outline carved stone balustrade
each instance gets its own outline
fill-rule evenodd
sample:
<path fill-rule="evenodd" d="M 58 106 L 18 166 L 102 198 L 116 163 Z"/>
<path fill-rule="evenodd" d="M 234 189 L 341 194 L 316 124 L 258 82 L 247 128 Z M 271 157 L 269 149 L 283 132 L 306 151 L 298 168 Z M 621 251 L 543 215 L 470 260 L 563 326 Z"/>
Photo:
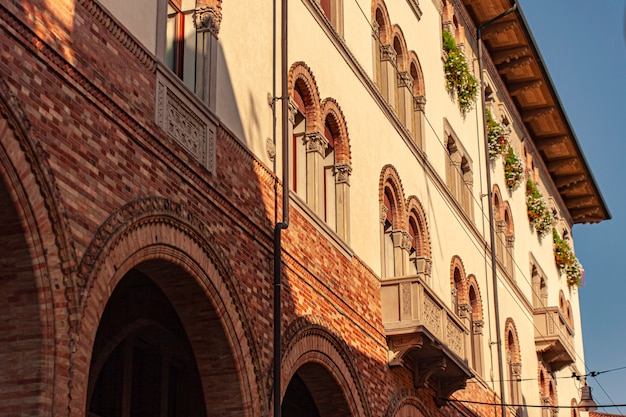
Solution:
<path fill-rule="evenodd" d="M 566 366 L 575 362 L 574 336 L 574 331 L 567 319 L 557 307 L 548 307 L 544 308 L 534 308 L 535 343 L 537 352 L 541 354 L 545 362 L 549 363 L 553 372 L 563 369 Z"/>
<path fill-rule="evenodd" d="M 389 347 L 389 366 L 402 366 L 412 369 L 414 373 L 414 384 L 416 388 L 431 387 L 435 392 L 435 400 L 440 407 L 452 393 L 465 387 L 467 379 L 473 376 L 467 363 L 469 350 L 469 331 L 464 321 L 448 308 L 428 286 L 420 275 L 387 279 L 381 282 L 383 320 Z"/>

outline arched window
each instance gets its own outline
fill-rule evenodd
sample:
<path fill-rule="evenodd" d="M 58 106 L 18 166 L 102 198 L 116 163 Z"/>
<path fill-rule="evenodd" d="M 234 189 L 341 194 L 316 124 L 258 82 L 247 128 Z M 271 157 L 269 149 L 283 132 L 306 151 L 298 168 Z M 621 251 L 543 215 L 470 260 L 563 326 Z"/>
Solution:
<path fill-rule="evenodd" d="M 407 217 L 404 197 L 401 184 L 395 168 L 390 165 L 386 165 L 382 171 L 380 181 L 380 206 L 381 214 L 380 218 L 381 224 L 381 277 L 388 277 L 401 276 L 406 274 L 408 270 L 408 246 L 410 235 L 406 228 Z"/>
<path fill-rule="evenodd" d="M 383 226 L 384 232 L 383 241 L 383 277 L 391 277 L 396 276 L 397 267 L 399 264 L 396 254 L 397 250 L 396 249 L 397 243 L 394 239 L 394 227 L 396 212 L 394 201 L 394 196 L 389 188 L 385 188 L 384 197 L 384 202 L 383 211 L 385 215 L 383 222 Z"/>
<path fill-rule="evenodd" d="M 415 142 L 420 149 L 424 149 L 424 115 L 426 100 L 424 90 L 422 72 L 416 56 L 411 60 L 409 72 L 412 80 L 412 89 L 413 99 L 411 132 Z"/>
<path fill-rule="evenodd" d="M 290 162 L 292 166 L 291 173 L 292 177 L 291 186 L 294 191 L 306 200 L 306 181 L 307 173 L 305 137 L 307 129 L 306 109 L 305 104 L 302 83 L 297 83 L 294 89 L 292 98 L 296 105 L 295 113 L 293 117 L 293 126 L 291 147 L 292 151 Z"/>
<path fill-rule="evenodd" d="M 430 284 L 431 268 L 431 260 L 430 243 L 428 229 L 424 210 L 418 198 L 411 195 L 407 201 L 407 208 L 409 212 L 408 221 L 408 232 L 410 240 L 409 251 L 409 264 L 407 269 L 407 273 L 413 275 L 419 275 L 424 279 L 426 283 Z"/>
<path fill-rule="evenodd" d="M 324 15 L 328 20 L 340 36 L 343 36 L 343 0 L 319 0 Z"/>
<path fill-rule="evenodd" d="M 531 277 L 533 292 L 533 308 L 539 308 L 546 307 L 548 301 L 547 284 L 545 278 L 539 271 L 536 265 L 532 265 L 531 273 Z"/>
<path fill-rule="evenodd" d="M 465 213 L 473 220 L 473 200 L 472 196 L 473 178 L 470 160 L 467 153 L 456 136 L 452 131 L 447 121 L 445 122 L 447 139 L 446 146 L 447 158 L 446 182 L 451 192 Z"/>
<path fill-rule="evenodd" d="M 396 51 L 392 43 L 391 34 L 391 27 L 387 11 L 383 3 L 374 0 L 374 29 L 373 33 L 374 41 L 374 57 L 375 79 L 378 86 L 384 99 L 393 107 L 396 94 L 396 72 L 397 60 Z"/>
<path fill-rule="evenodd" d="M 469 329 L 470 329 L 471 365 L 475 372 L 479 375 L 483 374 L 482 344 L 483 328 L 484 324 L 482 310 L 482 304 L 476 278 L 472 275 L 468 276 L 469 286 L 469 302 L 471 309 Z"/>
<path fill-rule="evenodd" d="M 217 37 L 221 19 L 221 3 L 217 0 L 210 0 L 199 6 L 196 1 L 168 0 L 167 5 L 167 17 L 164 30 L 165 34 L 165 45 L 159 48 L 159 53 L 165 65 L 191 90 L 207 105 L 211 108 L 215 108 L 216 88 Z"/>
<path fill-rule="evenodd" d="M 406 44 L 401 29 L 396 25 L 394 29 L 393 47 L 396 55 L 396 71 L 394 79 L 395 85 L 395 95 L 393 103 L 390 102 L 394 107 L 401 123 L 410 131 L 412 131 L 412 121 L 413 103 L 412 94 L 413 80 L 409 72 L 408 63 L 408 56 Z"/>
<path fill-rule="evenodd" d="M 323 210 L 323 220 L 334 230 L 336 230 L 336 195 L 334 174 L 335 172 L 335 154 L 334 150 L 335 146 L 336 130 L 332 125 L 334 120 L 328 115 L 324 124 L 324 135 L 328 143 L 325 151 L 323 155 L 322 168 L 322 185 L 321 189 L 323 200 L 322 204 Z"/>
<path fill-rule="evenodd" d="M 507 379 L 509 382 L 509 402 L 513 404 L 522 404 L 521 385 L 521 355 L 518 335 L 512 319 L 508 318 L 506 322 L 505 327 L 505 333 L 507 372 Z M 517 416 L 522 416 L 522 410 L 520 406 L 517 410 Z"/>
<path fill-rule="evenodd" d="M 461 270 L 458 267 L 454 269 L 453 275 L 452 296 L 452 302 L 453 310 L 456 314 L 460 316 L 461 312 L 460 305 L 461 305 L 460 301 L 461 295 L 463 288 L 463 278 Z"/>
<path fill-rule="evenodd" d="M 514 266 L 514 243 L 515 241 L 514 228 L 512 216 L 508 202 L 505 202 L 503 209 L 503 218 L 505 227 L 504 234 L 505 242 L 504 261 L 504 265 L 506 270 L 513 279 L 514 276 L 515 269 Z"/>

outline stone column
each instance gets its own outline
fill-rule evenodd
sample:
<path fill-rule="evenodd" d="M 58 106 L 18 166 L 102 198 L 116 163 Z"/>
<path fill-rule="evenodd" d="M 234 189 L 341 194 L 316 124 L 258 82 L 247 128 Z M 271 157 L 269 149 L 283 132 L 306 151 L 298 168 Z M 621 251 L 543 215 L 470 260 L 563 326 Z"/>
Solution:
<path fill-rule="evenodd" d="M 424 96 L 417 96 L 413 98 L 413 127 L 412 132 L 414 140 L 416 144 L 420 149 L 424 150 L 424 112 L 426 100 Z"/>
<path fill-rule="evenodd" d="M 197 8 L 192 15 L 196 31 L 196 77 L 194 89 L 197 96 L 211 109 L 215 109 L 216 99 L 216 88 L 217 38 L 219 32 L 221 20 L 221 1 L 213 5 L 204 5 Z"/>
<path fill-rule="evenodd" d="M 391 45 L 381 45 L 380 47 L 381 65 L 381 92 L 384 98 L 391 106 L 395 108 L 395 104 L 396 74 L 396 70 L 397 54 Z"/>
<path fill-rule="evenodd" d="M 334 170 L 336 193 L 336 230 L 337 234 L 344 239 L 344 241 L 349 242 L 350 219 L 349 215 L 350 211 L 350 186 L 349 179 L 352 168 L 347 164 L 336 164 Z"/>
<path fill-rule="evenodd" d="M 412 91 L 413 79 L 409 72 L 397 72 L 397 79 L 398 90 L 397 94 L 398 102 L 396 106 L 397 112 L 401 122 L 411 133 L 413 130 L 413 119 L 412 115 L 413 111 L 413 102 Z"/>
<path fill-rule="evenodd" d="M 304 142 L 306 149 L 306 201 L 309 207 L 317 214 L 323 218 L 324 201 L 323 186 L 324 164 L 324 158 L 326 150 L 328 146 L 328 141 L 320 131 L 305 132 Z"/>

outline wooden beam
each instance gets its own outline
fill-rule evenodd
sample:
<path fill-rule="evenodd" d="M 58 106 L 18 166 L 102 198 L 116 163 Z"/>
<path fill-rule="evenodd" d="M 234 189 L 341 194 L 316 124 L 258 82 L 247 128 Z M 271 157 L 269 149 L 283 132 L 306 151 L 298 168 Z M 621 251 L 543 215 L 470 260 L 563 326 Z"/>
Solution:
<path fill-rule="evenodd" d="M 491 55 L 494 64 L 499 65 L 506 62 L 509 62 L 514 59 L 518 59 L 526 56 L 530 56 L 530 50 L 528 46 L 517 46 L 519 47 L 507 48 L 494 51 Z"/>
<path fill-rule="evenodd" d="M 543 84 L 543 80 L 533 80 L 531 81 L 512 83 L 506 86 L 511 96 L 515 96 L 522 93 L 526 90 L 539 87 Z"/>
<path fill-rule="evenodd" d="M 602 217 L 602 214 L 600 212 L 600 207 L 596 206 L 594 207 L 582 208 L 578 209 L 576 208 L 569 210 L 570 214 L 574 221 L 580 221 L 586 219 L 594 219 L 598 217 Z"/>
<path fill-rule="evenodd" d="M 557 177 L 554 180 L 555 185 L 559 190 L 567 188 L 578 183 L 583 182 L 586 178 L 585 174 L 576 174 L 574 175 L 569 175 Z"/>
<path fill-rule="evenodd" d="M 546 106 L 544 107 L 536 108 L 531 110 L 523 111 L 523 121 L 528 122 L 533 121 L 540 117 L 542 117 L 551 113 L 554 112 L 555 108 L 554 106 Z"/>
<path fill-rule="evenodd" d="M 587 208 L 591 206 L 595 206 L 597 202 L 596 198 L 592 194 L 587 196 L 577 197 L 571 198 L 567 198 L 565 201 L 567 207 L 572 209 Z"/>
<path fill-rule="evenodd" d="M 544 148 L 556 145 L 560 145 L 568 141 L 570 137 L 566 135 L 556 135 L 556 136 L 534 137 L 534 143 L 540 148 Z"/>
<path fill-rule="evenodd" d="M 531 57 L 522 57 L 514 59 L 513 58 L 510 62 L 506 62 L 496 66 L 499 72 L 507 72 L 529 64 L 532 62 L 533 58 Z"/>
<path fill-rule="evenodd" d="M 580 160 L 576 157 L 568 157 L 570 158 L 565 158 L 557 160 L 549 161 L 545 162 L 547 163 L 548 170 L 551 172 L 557 171 L 563 168 L 569 167 L 573 165 L 576 165 L 579 161 Z"/>
<path fill-rule="evenodd" d="M 516 20 L 509 20 L 507 21 L 495 22 L 484 28 L 483 27 L 482 33 L 483 37 L 488 37 L 499 34 L 499 33 L 508 31 L 514 29 L 518 24 Z"/>

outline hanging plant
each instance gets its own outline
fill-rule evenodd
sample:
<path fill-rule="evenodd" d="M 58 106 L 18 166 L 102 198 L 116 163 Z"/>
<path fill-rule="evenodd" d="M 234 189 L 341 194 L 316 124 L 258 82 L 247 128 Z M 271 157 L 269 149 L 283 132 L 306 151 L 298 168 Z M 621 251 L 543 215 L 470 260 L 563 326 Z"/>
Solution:
<path fill-rule="evenodd" d="M 505 154 L 509 146 L 510 146 L 507 133 L 502 125 L 494 119 L 492 114 L 488 108 L 486 111 L 487 131 L 489 151 L 489 156 L 491 160 L 494 160 L 497 156 Z"/>
<path fill-rule="evenodd" d="M 473 106 L 476 100 L 478 92 L 478 82 L 469 70 L 469 66 L 466 59 L 461 51 L 459 50 L 453 37 L 448 31 L 443 31 L 443 44 L 446 55 L 446 59 L 444 65 L 446 80 L 446 88 L 450 91 L 456 92 L 457 99 L 460 109 L 464 112 L 468 112 Z"/>
<path fill-rule="evenodd" d="M 561 238 L 556 229 L 553 229 L 554 254 L 555 262 L 561 273 L 565 273 L 568 285 L 573 286 L 580 286 L 584 277 L 584 270 L 581 264 L 574 254 L 574 253 L 568 242 Z"/>
<path fill-rule="evenodd" d="M 509 145 L 504 161 L 504 170 L 506 182 L 507 187 L 511 190 L 515 190 L 521 183 L 523 179 L 524 175 L 524 166 L 522 161 L 515 152 L 513 148 Z"/>
<path fill-rule="evenodd" d="M 542 194 L 536 187 L 529 177 L 526 187 L 526 200 L 528 217 L 531 224 L 540 236 L 546 235 L 552 229 L 553 220 Z"/>

